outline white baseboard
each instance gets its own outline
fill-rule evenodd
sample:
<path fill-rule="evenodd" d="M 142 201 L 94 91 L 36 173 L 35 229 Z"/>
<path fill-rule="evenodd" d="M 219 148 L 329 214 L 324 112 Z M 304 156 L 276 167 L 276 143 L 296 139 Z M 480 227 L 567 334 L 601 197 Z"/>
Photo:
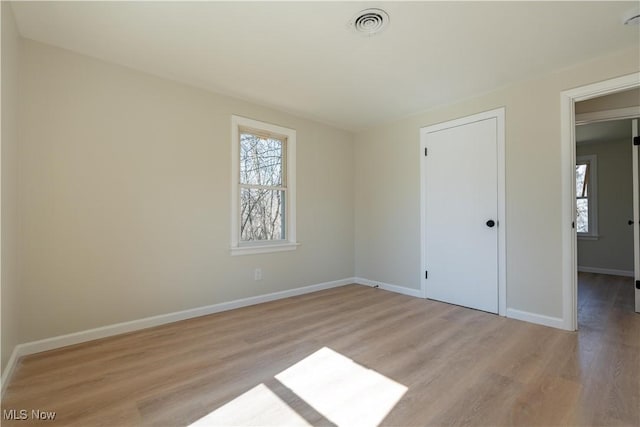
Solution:
<path fill-rule="evenodd" d="M 562 318 L 558 318 L 519 310 L 510 308 L 507 308 L 506 313 L 506 317 L 514 319 L 556 328 L 561 329 L 570 330 Z M 356 284 L 373 287 L 377 285 L 381 289 L 414 297 L 423 298 L 421 290 L 393 285 L 382 282 L 359 277 L 352 278 Z"/>
<path fill-rule="evenodd" d="M 423 298 L 421 290 L 394 285 L 378 281 L 357 277 L 343 279 L 312 285 L 246 298 L 160 315 L 115 324 L 17 345 L 14 349 L 8 362 L 2 373 L 0 389 L 0 395 L 3 395 L 7 384 L 19 360 L 23 356 L 108 337 L 174 322 L 244 307 L 347 285 L 353 283 L 372 287 L 377 286 L 381 289 L 414 297 Z M 515 319 L 562 329 L 566 329 L 563 319 L 507 308 L 507 317 Z"/>
<path fill-rule="evenodd" d="M 6 366 L 4 367 L 0 381 L 1 382 L 0 387 L 0 397 L 4 396 L 4 392 L 9 379 L 10 379 L 13 372 L 14 371 L 20 356 L 19 353 L 19 345 L 14 347 Z"/>
<path fill-rule="evenodd" d="M 610 269 L 595 267 L 582 266 L 578 266 L 577 269 L 578 272 L 582 272 L 602 274 L 629 277 L 634 277 L 634 271 L 624 270 Z"/>
<path fill-rule="evenodd" d="M 567 326 L 562 318 L 553 317 L 519 310 L 511 308 L 507 308 L 506 313 L 506 317 L 514 319 L 542 325 L 556 328 L 568 330 Z"/>
<path fill-rule="evenodd" d="M 2 394 L 20 357 L 27 355 L 55 349 L 107 337 L 140 330 L 165 324 L 253 305 L 342 286 L 356 283 L 356 278 L 347 278 L 339 280 L 312 285 L 261 295 L 175 312 L 100 327 L 17 345 L 14 349 L 6 367 L 3 371 L 0 388 Z"/>
<path fill-rule="evenodd" d="M 381 289 L 410 296 L 414 297 L 423 298 L 422 292 L 420 289 L 416 289 L 399 286 L 377 281 L 359 277 L 352 278 L 357 285 L 358 284 L 372 287 L 377 286 Z"/>

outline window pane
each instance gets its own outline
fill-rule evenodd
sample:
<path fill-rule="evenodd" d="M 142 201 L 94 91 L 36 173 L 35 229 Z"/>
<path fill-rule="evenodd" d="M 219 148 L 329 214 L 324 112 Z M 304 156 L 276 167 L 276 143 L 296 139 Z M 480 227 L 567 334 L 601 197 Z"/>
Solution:
<path fill-rule="evenodd" d="M 240 227 L 240 235 L 242 241 L 251 241 L 284 240 L 285 236 L 284 216 L 285 197 L 284 191 L 278 190 L 273 190 L 249 188 L 241 188 L 240 195 L 241 220 Z"/>
<path fill-rule="evenodd" d="M 262 137 L 248 133 L 241 132 L 240 137 L 240 183 L 250 185 L 283 186 L 283 170 L 282 166 L 283 162 L 283 141 L 275 139 Z"/>
<path fill-rule="evenodd" d="M 585 187 L 585 181 L 586 177 L 587 165 L 585 164 L 577 164 L 576 167 L 576 193 L 577 197 L 586 197 L 587 195 L 588 188 Z"/>
<path fill-rule="evenodd" d="M 588 208 L 588 199 L 577 199 L 577 232 L 582 233 L 589 233 Z"/>

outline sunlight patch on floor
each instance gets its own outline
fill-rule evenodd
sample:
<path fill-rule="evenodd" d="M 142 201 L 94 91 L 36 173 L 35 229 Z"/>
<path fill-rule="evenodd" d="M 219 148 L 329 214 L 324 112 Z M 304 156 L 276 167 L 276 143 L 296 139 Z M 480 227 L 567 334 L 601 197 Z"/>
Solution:
<path fill-rule="evenodd" d="M 310 426 L 310 424 L 263 384 L 260 384 L 190 425 L 189 427 L 219 426 Z"/>
<path fill-rule="evenodd" d="M 334 350 L 324 347 L 276 375 L 274 380 L 264 382 L 268 384 L 274 381 L 277 385 L 272 389 L 264 383 L 260 384 L 193 423 L 188 427 L 219 426 L 310 426 L 308 419 L 325 418 L 326 424 L 365 427 L 379 425 L 406 392 L 408 388 L 371 369 L 366 368 Z M 309 407 L 302 413 L 298 413 L 276 393 L 291 401 L 302 399 Z M 313 418 L 309 418 L 309 410 L 314 414 Z"/>
<path fill-rule="evenodd" d="M 330 421 L 341 426 L 378 426 L 407 391 L 407 387 L 394 381 L 375 371 L 361 366 L 350 359 L 328 348 L 324 347 L 276 376 L 278 380 Z"/>

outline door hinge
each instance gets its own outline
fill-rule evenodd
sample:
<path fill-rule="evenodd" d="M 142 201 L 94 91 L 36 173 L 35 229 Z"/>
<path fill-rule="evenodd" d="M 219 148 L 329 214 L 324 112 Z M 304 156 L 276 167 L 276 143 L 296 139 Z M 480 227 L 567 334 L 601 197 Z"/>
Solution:
<path fill-rule="evenodd" d="M 426 146 L 424 150 L 424 155 L 427 156 L 427 153 L 428 151 Z"/>
<path fill-rule="evenodd" d="M 640 280 L 637 280 L 636 279 L 635 284 L 636 289 L 640 289 Z"/>
<path fill-rule="evenodd" d="M 640 136 L 635 136 L 633 139 L 633 145 L 637 146 L 640 145 Z"/>
<path fill-rule="evenodd" d="M 428 271 L 425 271 L 425 279 L 428 279 Z"/>

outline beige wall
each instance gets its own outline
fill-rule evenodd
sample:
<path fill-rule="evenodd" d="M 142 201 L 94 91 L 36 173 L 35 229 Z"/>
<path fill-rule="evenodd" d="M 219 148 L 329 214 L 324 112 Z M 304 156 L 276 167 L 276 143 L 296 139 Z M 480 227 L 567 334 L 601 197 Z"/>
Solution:
<path fill-rule="evenodd" d="M 4 343 L 26 342 L 104 325 L 348 277 L 357 276 L 418 289 L 421 276 L 419 254 L 419 127 L 503 106 L 507 108 L 507 255 L 508 307 L 555 317 L 561 316 L 560 155 L 560 91 L 639 70 L 637 50 L 621 52 L 561 72 L 360 132 L 354 137 L 350 133 L 273 110 L 176 83 L 31 41 L 22 41 L 18 129 L 3 126 L 3 241 L 17 246 L 17 238 L 5 237 L 5 200 L 5 172 L 19 175 L 19 187 L 21 219 L 21 252 L 7 255 L 20 262 L 20 311 L 16 310 L 17 286 L 12 287 L 14 311 L 5 310 L 5 255 L 3 250 L 3 365 L 5 361 Z M 234 257 L 229 256 L 230 144 L 230 114 L 242 115 L 298 130 L 298 238 L 302 245 L 294 252 Z M 20 134 L 19 164 L 5 157 L 5 131 L 17 151 L 16 135 Z M 262 267 L 264 280 L 253 281 L 253 268 Z M 16 90 L 7 100 L 15 102 Z M 5 171 L 5 159 L 13 164 Z"/>
<path fill-rule="evenodd" d="M 11 8 L 7 2 L 1 2 L 2 41 L 1 98 L 2 105 L 1 124 L 1 223 L 1 287 L 0 291 L 1 305 L 1 363 L 0 369 L 4 369 L 15 346 L 19 341 L 18 323 L 19 307 L 18 297 L 19 291 L 18 247 L 19 243 L 18 186 L 18 128 L 17 124 L 18 96 L 19 40 Z"/>
<path fill-rule="evenodd" d="M 606 141 L 578 146 L 576 152 L 578 156 L 595 154 L 597 158 L 597 174 L 598 228 L 599 240 L 586 240 L 578 239 L 578 266 L 618 270 L 633 272 L 634 267 L 633 258 L 633 227 L 628 225 L 627 221 L 633 218 L 632 161 L 630 140 Z"/>
<path fill-rule="evenodd" d="M 231 98 L 220 96 L 39 43 L 24 40 L 20 111 L 21 157 L 20 171 L 24 232 L 22 260 L 24 302 L 21 308 L 21 342 L 30 341 L 95 327 L 354 276 L 353 134 Z M 297 129 L 297 236 L 301 246 L 294 252 L 230 257 L 230 141 L 232 113 Z M 262 267 L 263 281 L 253 281 L 253 270 Z"/>
<path fill-rule="evenodd" d="M 506 170 L 507 304 L 509 308 L 560 318 L 562 314 L 561 218 L 560 107 L 560 93 L 564 90 L 639 71 L 639 52 L 633 48 L 531 81 L 508 87 L 454 105 L 446 106 L 364 131 L 356 135 L 355 179 L 356 183 L 356 275 L 410 288 L 419 288 L 421 275 L 419 255 L 420 251 L 419 132 L 420 127 L 504 106 L 506 110 Z"/>

